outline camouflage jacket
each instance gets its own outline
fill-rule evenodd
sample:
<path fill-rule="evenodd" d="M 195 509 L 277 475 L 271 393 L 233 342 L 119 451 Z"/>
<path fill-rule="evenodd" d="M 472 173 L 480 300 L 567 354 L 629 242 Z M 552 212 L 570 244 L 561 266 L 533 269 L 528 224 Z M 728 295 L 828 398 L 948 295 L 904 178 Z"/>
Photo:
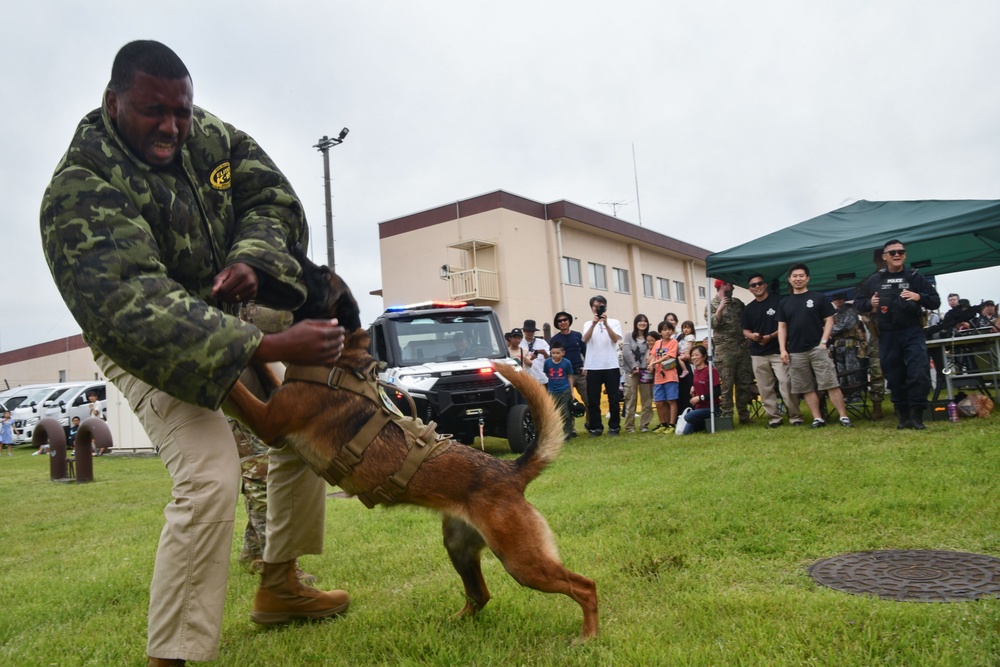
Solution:
<path fill-rule="evenodd" d="M 284 176 L 251 137 L 195 106 L 189 136 L 180 153 L 180 163 L 166 169 L 153 169 L 134 156 L 117 132 L 105 108 L 91 112 L 81 122 L 43 197 L 40 222 L 44 251 L 53 279 L 94 353 L 103 352 L 131 374 L 181 400 L 212 409 L 219 407 L 263 338 L 259 329 L 236 318 L 234 304 L 219 304 L 210 297 L 214 277 L 226 266 L 241 262 L 256 268 L 260 277 L 258 301 L 293 309 L 303 302 L 306 290 L 299 282 L 300 266 L 285 250 L 292 244 L 307 242 L 307 228 L 301 204 Z"/>
<path fill-rule="evenodd" d="M 730 305 L 724 310 L 720 319 L 715 316 L 720 304 L 720 298 L 716 296 L 711 299 L 711 307 L 713 346 L 718 347 L 726 347 L 743 348 L 747 347 L 746 339 L 743 333 L 742 320 L 745 304 L 739 299 L 732 296 Z M 709 315 L 709 308 L 705 307 L 706 320 Z"/>
<path fill-rule="evenodd" d="M 863 350 L 867 342 L 867 334 L 858 314 L 851 305 L 844 304 L 834 315 L 834 325 L 830 335 L 834 347 L 856 347 Z"/>

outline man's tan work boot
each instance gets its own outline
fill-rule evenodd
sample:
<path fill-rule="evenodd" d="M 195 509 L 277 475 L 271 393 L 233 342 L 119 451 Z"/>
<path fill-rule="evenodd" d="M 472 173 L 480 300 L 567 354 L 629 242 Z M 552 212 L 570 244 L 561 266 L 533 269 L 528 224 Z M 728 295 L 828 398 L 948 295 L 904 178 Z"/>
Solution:
<path fill-rule="evenodd" d="M 349 595 L 342 590 L 322 591 L 303 585 L 296 575 L 296 560 L 280 563 L 264 563 L 261 582 L 254 599 L 251 620 L 256 623 L 264 625 L 283 624 L 295 619 L 320 619 L 342 613 L 349 607 Z"/>

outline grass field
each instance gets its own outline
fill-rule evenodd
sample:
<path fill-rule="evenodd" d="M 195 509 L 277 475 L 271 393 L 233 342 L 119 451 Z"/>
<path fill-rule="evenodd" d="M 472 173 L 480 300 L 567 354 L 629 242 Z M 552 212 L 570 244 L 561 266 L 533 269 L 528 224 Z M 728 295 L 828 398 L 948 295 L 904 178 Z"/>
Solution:
<path fill-rule="evenodd" d="M 1000 555 L 1000 457 L 997 452 L 999 416 L 932 424 L 926 432 L 896 431 L 894 419 L 851 428 L 765 430 L 762 421 L 732 432 L 681 437 L 655 434 L 576 439 L 528 490 L 528 498 L 548 518 L 567 566 L 598 581 L 602 635 L 592 643 L 576 644 L 582 612 L 570 599 L 520 588 L 488 554 L 483 569 L 494 599 L 474 619 L 452 620 L 463 602 L 462 589 L 442 546 L 438 517 L 412 508 L 366 510 L 357 500 L 328 499 L 326 553 L 302 559 L 324 586 L 345 588 L 352 594 L 351 612 L 337 620 L 272 629 L 256 627 L 247 617 L 257 578 L 237 568 L 239 539 L 235 539 L 219 665 L 902 665 L 1000 665 L 1000 600 L 953 603 L 892 602 L 817 587 L 805 570 L 815 560 L 848 552 L 879 549 L 941 549 Z M 22 448 L 0 459 L 0 665 L 143 665 L 146 605 L 153 557 L 171 484 L 158 459 L 112 456 L 95 459 L 95 482 L 82 485 L 49 482 L 47 459 Z M 504 442 L 487 440 L 487 449 L 504 457 Z M 238 511 L 237 536 L 246 516 Z"/>

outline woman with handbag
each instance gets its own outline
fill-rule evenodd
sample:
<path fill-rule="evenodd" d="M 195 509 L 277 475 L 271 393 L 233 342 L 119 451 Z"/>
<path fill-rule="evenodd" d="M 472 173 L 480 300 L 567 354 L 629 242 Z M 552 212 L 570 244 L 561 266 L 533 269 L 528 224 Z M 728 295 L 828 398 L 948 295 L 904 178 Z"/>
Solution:
<path fill-rule="evenodd" d="M 662 338 L 649 351 L 647 357 L 647 364 L 655 370 L 654 378 L 653 397 L 660 423 L 657 428 L 663 428 L 667 433 L 672 433 L 675 428 L 677 417 L 678 380 L 677 363 L 677 341 L 673 338 L 675 326 L 666 320 L 658 325 L 658 332 Z"/>

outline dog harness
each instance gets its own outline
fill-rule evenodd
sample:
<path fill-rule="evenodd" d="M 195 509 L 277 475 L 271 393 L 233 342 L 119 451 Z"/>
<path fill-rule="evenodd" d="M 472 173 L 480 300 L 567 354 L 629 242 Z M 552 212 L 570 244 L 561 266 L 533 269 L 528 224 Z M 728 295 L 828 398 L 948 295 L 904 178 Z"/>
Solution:
<path fill-rule="evenodd" d="M 437 434 L 435 421 L 425 424 L 418 418 L 404 416 L 385 393 L 377 376 L 377 365 L 374 361 L 363 371 L 353 373 L 340 367 L 288 366 L 284 381 L 305 381 L 351 392 L 375 403 L 378 407 L 356 434 L 345 444 L 327 467 L 316 472 L 332 485 L 340 485 L 341 480 L 349 476 L 362 460 L 365 451 L 388 424 L 392 421 L 403 430 L 409 451 L 400 468 L 381 485 L 371 491 L 357 494 L 360 501 L 369 509 L 380 503 L 391 505 L 405 492 L 412 478 L 422 463 L 429 458 L 443 453 L 451 444 L 450 436 Z M 413 400 L 406 396 L 415 415 Z"/>

